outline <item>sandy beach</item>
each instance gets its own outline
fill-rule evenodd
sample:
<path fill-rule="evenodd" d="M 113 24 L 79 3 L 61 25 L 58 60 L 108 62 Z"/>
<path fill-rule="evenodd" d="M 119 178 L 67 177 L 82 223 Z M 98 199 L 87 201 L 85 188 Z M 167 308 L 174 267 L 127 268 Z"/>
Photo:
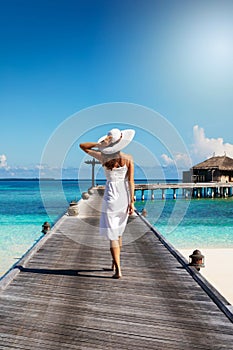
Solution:
<path fill-rule="evenodd" d="M 205 267 L 200 270 L 200 272 L 220 293 L 228 300 L 231 305 L 233 305 L 233 270 L 232 266 L 233 260 L 233 249 L 201 249 L 201 253 L 205 256 Z M 181 254 L 189 261 L 189 255 L 192 254 L 192 250 L 186 250 L 180 249 Z"/>

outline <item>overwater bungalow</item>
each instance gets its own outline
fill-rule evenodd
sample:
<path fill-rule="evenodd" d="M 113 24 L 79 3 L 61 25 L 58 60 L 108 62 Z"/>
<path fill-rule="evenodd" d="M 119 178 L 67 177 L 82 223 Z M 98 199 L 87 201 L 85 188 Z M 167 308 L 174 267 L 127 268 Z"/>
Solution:
<path fill-rule="evenodd" d="M 192 180 L 192 182 L 198 183 L 199 182 L 215 182 L 226 183 L 233 182 L 233 159 L 225 155 L 223 156 L 214 156 L 196 165 L 191 168 Z"/>

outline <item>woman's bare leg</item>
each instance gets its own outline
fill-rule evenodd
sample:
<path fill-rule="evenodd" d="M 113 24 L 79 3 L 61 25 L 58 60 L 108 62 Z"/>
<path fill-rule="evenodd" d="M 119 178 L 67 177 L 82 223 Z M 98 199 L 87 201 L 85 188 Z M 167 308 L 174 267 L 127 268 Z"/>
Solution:
<path fill-rule="evenodd" d="M 120 251 L 121 251 L 122 245 L 122 236 L 119 236 L 118 240 L 119 244 Z M 112 263 L 112 269 L 114 272 L 115 268 L 115 263 L 113 258 Z M 111 248 L 110 249 L 111 251 Z"/>
<path fill-rule="evenodd" d="M 122 247 L 122 236 L 119 236 L 119 240 L 118 238 L 119 243 L 120 251 Z"/>
<path fill-rule="evenodd" d="M 123 275 L 121 274 L 120 259 L 120 249 L 119 240 L 111 240 L 110 243 L 110 249 L 113 259 L 116 271 L 116 273 L 112 276 L 115 278 L 119 278 Z"/>

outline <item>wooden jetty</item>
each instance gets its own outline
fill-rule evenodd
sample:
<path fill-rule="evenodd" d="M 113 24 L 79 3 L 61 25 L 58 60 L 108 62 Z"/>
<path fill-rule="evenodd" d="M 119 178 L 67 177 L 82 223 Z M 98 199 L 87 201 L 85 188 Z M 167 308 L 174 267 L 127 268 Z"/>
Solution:
<path fill-rule="evenodd" d="M 135 192 L 141 191 L 141 199 L 144 200 L 145 198 L 144 192 L 149 190 L 151 194 L 150 198 L 153 200 L 155 197 L 155 191 L 161 191 L 161 198 L 165 200 L 167 190 L 173 190 L 173 199 L 177 199 L 177 191 L 182 189 L 182 196 L 186 198 L 216 198 L 221 197 L 225 198 L 233 196 L 233 183 L 209 182 L 203 183 L 177 183 L 171 184 L 167 183 L 163 184 L 159 183 L 157 184 L 135 184 Z"/>
<path fill-rule="evenodd" d="M 98 233 L 99 210 L 101 198 L 95 190 L 90 199 L 79 201 L 79 216 L 63 216 L 51 231 L 34 247 L 32 251 L 19 262 L 1 281 L 0 314 L 0 349 L 50 350 L 103 349 L 150 349 L 195 350 L 233 349 L 233 317 L 229 303 L 193 268 L 187 266 L 185 259 L 156 231 L 140 216 L 130 218 L 124 236 L 125 243 L 122 250 L 122 266 L 123 278 L 119 280 L 111 279 L 112 272 L 107 269 L 111 264 L 108 242 L 103 242 Z"/>
<path fill-rule="evenodd" d="M 150 192 L 150 196 L 147 197 L 154 200 L 156 191 L 160 192 L 161 196 L 161 199 L 166 199 L 166 192 L 171 189 L 173 193 L 173 199 L 176 199 L 178 190 L 182 190 L 182 196 L 185 198 L 225 198 L 233 196 L 233 183 L 210 182 L 206 183 L 159 183 L 155 184 L 151 183 L 143 184 L 135 184 L 135 201 L 137 198 L 136 192 L 141 192 L 140 200 L 145 200 L 145 191 Z M 98 186 L 98 188 L 103 190 L 105 186 Z"/>

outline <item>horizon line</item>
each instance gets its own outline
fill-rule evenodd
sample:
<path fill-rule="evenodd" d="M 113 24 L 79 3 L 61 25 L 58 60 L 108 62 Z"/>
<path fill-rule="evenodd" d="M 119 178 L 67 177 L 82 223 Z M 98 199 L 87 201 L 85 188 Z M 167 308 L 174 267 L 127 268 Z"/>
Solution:
<path fill-rule="evenodd" d="M 90 181 L 91 183 L 92 179 L 87 178 L 83 179 L 71 178 L 61 178 L 63 179 L 55 178 L 37 178 L 39 177 L 32 178 L 21 177 L 17 178 L 0 178 L 0 181 Z M 150 181 L 148 180 L 159 181 L 170 180 L 179 181 L 183 179 L 179 178 L 140 178 L 135 178 L 135 180 L 143 180 Z M 94 181 L 106 181 L 106 179 L 104 178 L 102 179 L 97 179 Z"/>

